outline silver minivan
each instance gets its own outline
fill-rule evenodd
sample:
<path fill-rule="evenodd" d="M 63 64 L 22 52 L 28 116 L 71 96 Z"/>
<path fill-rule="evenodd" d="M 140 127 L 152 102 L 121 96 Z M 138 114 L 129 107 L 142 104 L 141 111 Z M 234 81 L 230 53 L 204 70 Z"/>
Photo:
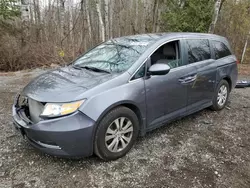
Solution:
<path fill-rule="evenodd" d="M 109 40 L 93 48 L 67 66 L 46 72 L 33 80 L 17 95 L 12 109 L 15 127 L 34 147 L 48 154 L 67 157 L 82 157 L 89 156 L 94 153 L 104 160 L 114 160 L 125 155 L 131 148 L 139 135 L 143 135 L 147 132 L 172 121 L 209 107 L 216 111 L 225 108 L 231 90 L 235 87 L 237 78 L 237 59 L 232 53 L 230 46 L 226 38 L 217 35 L 196 33 L 156 33 L 121 37 Z"/>

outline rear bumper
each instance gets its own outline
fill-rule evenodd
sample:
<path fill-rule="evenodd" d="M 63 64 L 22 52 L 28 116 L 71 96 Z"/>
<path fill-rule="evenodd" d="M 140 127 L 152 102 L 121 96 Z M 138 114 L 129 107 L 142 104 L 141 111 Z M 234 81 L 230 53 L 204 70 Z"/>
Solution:
<path fill-rule="evenodd" d="M 31 124 L 25 121 L 20 114 L 19 110 L 14 104 L 12 109 L 14 125 L 16 129 L 20 131 L 23 136 L 28 140 L 31 145 L 43 152 L 48 154 L 57 156 L 74 158 L 91 156 L 93 153 L 93 148 L 94 128 L 95 122 L 90 118 L 81 112 L 78 111 L 73 114 L 67 116 L 54 119 L 47 120 L 41 121 L 36 124 Z"/>

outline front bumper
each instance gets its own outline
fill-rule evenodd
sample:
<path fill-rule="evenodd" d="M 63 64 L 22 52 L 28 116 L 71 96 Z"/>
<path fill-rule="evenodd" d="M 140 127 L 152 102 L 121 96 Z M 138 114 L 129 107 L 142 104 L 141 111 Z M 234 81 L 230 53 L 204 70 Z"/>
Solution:
<path fill-rule="evenodd" d="M 27 118 L 24 118 L 22 114 L 20 109 L 14 104 L 12 108 L 13 118 L 15 128 L 19 130 L 24 137 L 28 140 L 31 145 L 43 152 L 52 155 L 66 157 L 74 158 L 91 156 L 93 153 L 94 128 L 95 122 L 90 118 L 84 114 L 82 112 L 78 111 L 70 115 L 58 118 L 46 120 L 41 121 L 36 124 L 31 124 L 33 123 L 27 121 Z"/>

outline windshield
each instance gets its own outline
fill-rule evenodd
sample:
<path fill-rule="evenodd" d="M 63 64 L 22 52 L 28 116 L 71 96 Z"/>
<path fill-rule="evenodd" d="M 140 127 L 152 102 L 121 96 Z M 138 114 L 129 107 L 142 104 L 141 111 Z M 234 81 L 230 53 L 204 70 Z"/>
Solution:
<path fill-rule="evenodd" d="M 109 72 L 122 72 L 127 70 L 140 56 L 147 48 L 149 44 L 155 40 L 155 38 L 146 34 L 145 36 L 135 37 L 136 38 L 130 37 L 124 37 L 110 40 L 106 42 L 101 44 L 88 52 L 74 62 L 74 65 L 80 67 L 90 67 L 100 69 Z"/>

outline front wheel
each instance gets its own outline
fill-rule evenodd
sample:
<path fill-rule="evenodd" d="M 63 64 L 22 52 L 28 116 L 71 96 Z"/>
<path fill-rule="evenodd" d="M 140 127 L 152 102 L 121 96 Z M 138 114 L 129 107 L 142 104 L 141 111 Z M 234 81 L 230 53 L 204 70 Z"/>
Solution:
<path fill-rule="evenodd" d="M 100 122 L 97 128 L 95 139 L 94 147 L 96 155 L 105 160 L 114 160 L 119 158 L 125 155 L 132 147 L 138 135 L 139 131 L 139 122 L 137 116 L 133 111 L 128 108 L 124 107 L 119 107 L 112 110 L 106 115 L 104 117 Z"/>
<path fill-rule="evenodd" d="M 218 111 L 223 109 L 226 105 L 228 101 L 229 95 L 229 85 L 227 81 L 226 80 L 222 80 L 218 85 L 218 86 L 216 90 L 215 95 L 212 102 L 213 103 L 211 107 L 213 110 Z"/>

